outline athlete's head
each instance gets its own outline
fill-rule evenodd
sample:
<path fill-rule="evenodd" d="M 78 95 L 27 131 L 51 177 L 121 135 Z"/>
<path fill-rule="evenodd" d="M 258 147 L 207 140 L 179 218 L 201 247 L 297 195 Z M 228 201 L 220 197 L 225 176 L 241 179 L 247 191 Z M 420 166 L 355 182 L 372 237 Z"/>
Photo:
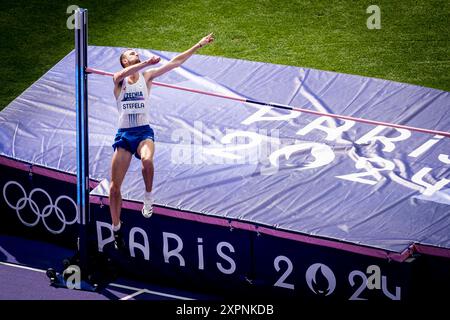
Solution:
<path fill-rule="evenodd" d="M 120 56 L 120 62 L 123 68 L 136 64 L 141 62 L 138 54 L 134 49 L 126 49 Z"/>

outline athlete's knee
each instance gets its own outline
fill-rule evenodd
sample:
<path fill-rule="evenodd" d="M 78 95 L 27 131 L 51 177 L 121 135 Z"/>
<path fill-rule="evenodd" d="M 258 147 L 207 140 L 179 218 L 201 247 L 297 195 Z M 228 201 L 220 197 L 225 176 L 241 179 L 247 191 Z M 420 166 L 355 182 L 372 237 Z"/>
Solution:
<path fill-rule="evenodd" d="M 120 186 L 117 184 L 112 182 L 110 185 L 110 197 L 112 197 L 116 198 L 121 196 Z"/>
<path fill-rule="evenodd" d="M 142 165 L 144 170 L 149 170 L 153 169 L 153 159 L 151 158 L 142 158 Z"/>

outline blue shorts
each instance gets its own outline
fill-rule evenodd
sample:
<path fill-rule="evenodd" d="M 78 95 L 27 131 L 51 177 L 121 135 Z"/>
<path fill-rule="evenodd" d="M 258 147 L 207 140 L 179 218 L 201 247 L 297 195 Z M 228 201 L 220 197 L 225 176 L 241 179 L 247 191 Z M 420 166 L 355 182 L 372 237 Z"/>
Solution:
<path fill-rule="evenodd" d="M 147 139 L 154 141 L 154 132 L 152 128 L 148 125 L 143 125 L 145 126 L 141 126 L 129 128 L 120 128 L 116 134 L 113 145 L 112 146 L 115 151 L 119 147 L 123 148 L 136 156 L 136 158 L 141 159 L 137 152 L 138 147 L 140 142 Z"/>

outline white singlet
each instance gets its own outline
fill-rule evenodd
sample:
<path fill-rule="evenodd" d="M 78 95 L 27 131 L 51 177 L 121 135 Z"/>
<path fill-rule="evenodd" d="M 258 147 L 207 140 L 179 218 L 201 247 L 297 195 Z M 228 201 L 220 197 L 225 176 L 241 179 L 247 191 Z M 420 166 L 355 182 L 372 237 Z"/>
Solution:
<path fill-rule="evenodd" d="M 128 83 L 129 77 L 127 77 L 123 80 L 120 94 L 117 100 L 117 106 L 119 114 L 118 127 L 121 128 L 128 128 L 141 126 L 149 124 L 149 104 L 148 100 L 149 92 L 143 74 L 139 72 L 139 79 L 133 84 Z"/>

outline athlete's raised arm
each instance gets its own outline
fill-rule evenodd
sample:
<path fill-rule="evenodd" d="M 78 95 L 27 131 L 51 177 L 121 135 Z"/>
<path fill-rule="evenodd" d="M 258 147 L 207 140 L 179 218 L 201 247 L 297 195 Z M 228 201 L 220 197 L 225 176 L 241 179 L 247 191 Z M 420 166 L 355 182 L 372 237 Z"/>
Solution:
<path fill-rule="evenodd" d="M 146 81 L 150 81 L 155 78 L 162 75 L 175 68 L 180 66 L 182 64 L 197 51 L 197 50 L 214 41 L 213 35 L 212 33 L 202 38 L 202 39 L 196 44 L 189 49 L 173 58 L 166 64 L 160 67 L 149 70 L 144 72 L 144 76 Z"/>

